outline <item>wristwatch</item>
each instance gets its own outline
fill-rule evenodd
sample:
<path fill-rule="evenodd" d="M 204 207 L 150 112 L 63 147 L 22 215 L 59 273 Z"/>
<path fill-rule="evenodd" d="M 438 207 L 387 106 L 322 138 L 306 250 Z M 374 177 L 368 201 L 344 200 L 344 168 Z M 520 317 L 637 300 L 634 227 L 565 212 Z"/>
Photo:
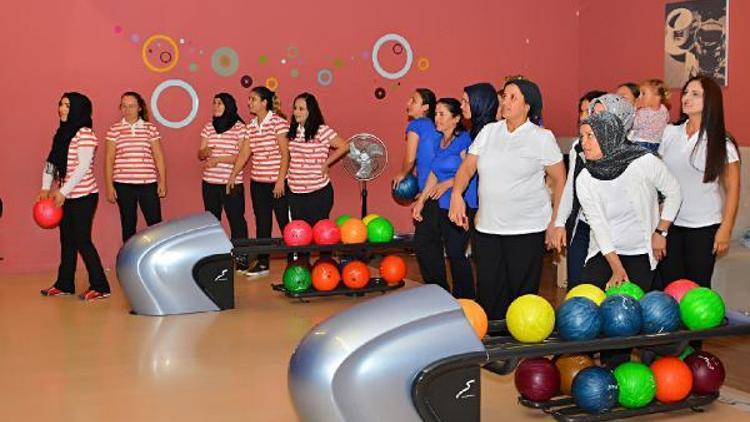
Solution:
<path fill-rule="evenodd" d="M 668 230 L 661 229 L 657 228 L 656 230 L 655 228 L 655 233 L 656 233 L 664 237 L 665 238 L 667 238 L 668 234 Z"/>

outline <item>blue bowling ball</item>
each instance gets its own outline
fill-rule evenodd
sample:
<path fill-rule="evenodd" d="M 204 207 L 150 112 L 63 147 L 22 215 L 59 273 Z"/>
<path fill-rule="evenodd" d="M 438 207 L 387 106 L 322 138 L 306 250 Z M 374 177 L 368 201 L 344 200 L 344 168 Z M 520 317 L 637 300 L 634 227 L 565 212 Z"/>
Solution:
<path fill-rule="evenodd" d="M 661 291 L 653 291 L 646 294 L 640 301 L 641 310 L 643 322 L 643 332 L 647 334 L 653 334 L 671 332 L 675 331 L 679 328 L 680 322 L 680 314 L 678 302 L 671 296 Z"/>
<path fill-rule="evenodd" d="M 412 174 L 408 174 L 405 178 L 400 181 L 393 190 L 393 195 L 397 200 L 402 201 L 410 201 L 414 199 L 419 192 L 419 188 L 417 178 Z"/>
<path fill-rule="evenodd" d="M 602 413 L 611 409 L 617 404 L 619 388 L 616 379 L 611 371 L 600 367 L 589 367 L 580 371 L 575 377 L 572 384 L 572 396 L 577 406 L 590 413 Z"/>
<path fill-rule="evenodd" d="M 602 326 L 602 320 L 598 307 L 594 301 L 584 297 L 574 297 L 567 300 L 559 307 L 556 317 L 556 322 L 559 335 L 565 340 L 576 341 L 589 340 L 597 337 L 601 330 Z"/>
<path fill-rule="evenodd" d="M 641 308 L 639 302 L 632 297 L 627 295 L 617 294 L 606 298 L 601 304 L 600 309 L 603 322 L 602 326 L 604 334 L 609 337 L 623 337 L 636 335 L 640 333 L 642 326 L 642 321 Z"/>

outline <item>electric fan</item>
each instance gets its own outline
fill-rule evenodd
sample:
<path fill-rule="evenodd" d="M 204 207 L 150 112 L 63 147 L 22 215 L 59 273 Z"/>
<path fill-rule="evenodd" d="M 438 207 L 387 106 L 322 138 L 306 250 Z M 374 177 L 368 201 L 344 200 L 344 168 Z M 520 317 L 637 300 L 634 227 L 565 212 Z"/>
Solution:
<path fill-rule="evenodd" d="M 387 151 L 385 145 L 379 138 L 374 135 L 366 133 L 361 133 L 352 136 L 348 141 L 349 149 L 349 153 L 342 158 L 343 164 L 345 171 L 360 183 L 362 206 L 361 211 L 363 219 L 367 214 L 367 182 L 373 180 L 382 174 L 387 164 Z"/>

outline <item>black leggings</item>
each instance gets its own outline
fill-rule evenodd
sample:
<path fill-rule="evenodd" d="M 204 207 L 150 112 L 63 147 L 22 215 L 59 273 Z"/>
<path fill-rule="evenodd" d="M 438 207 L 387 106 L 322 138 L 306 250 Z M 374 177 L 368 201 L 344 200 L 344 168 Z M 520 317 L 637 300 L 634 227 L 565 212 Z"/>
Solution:
<path fill-rule="evenodd" d="M 527 294 L 538 294 L 543 264 L 545 232 L 541 232 L 516 235 L 502 235 L 483 233 L 476 230 L 476 249 L 472 252 L 476 255 L 478 301 L 491 320 L 504 319 L 509 304 L 518 297 Z"/>
<path fill-rule="evenodd" d="M 287 194 L 278 198 L 274 198 L 273 193 L 274 183 L 251 181 L 250 190 L 253 210 L 255 216 L 256 238 L 271 238 L 273 222 L 272 218 L 274 213 L 281 232 L 289 221 L 289 208 Z M 269 261 L 268 254 L 258 255 L 258 259 L 261 264 L 268 265 Z M 285 192 L 289 192 L 288 186 Z"/>
<path fill-rule="evenodd" d="M 77 256 L 80 252 L 85 264 L 89 277 L 90 288 L 101 293 L 109 293 L 110 289 L 97 251 L 91 239 L 92 225 L 94 216 L 98 202 L 98 193 L 93 193 L 80 198 L 68 199 L 63 204 L 63 216 L 60 226 L 60 233 L 61 255 L 55 287 L 70 294 L 75 292 L 75 275 L 77 263 Z"/>
<path fill-rule="evenodd" d="M 446 291 L 450 291 L 447 280 L 443 249 L 444 245 L 441 229 L 440 211 L 437 200 L 430 199 L 425 202 L 422 211 L 422 222 L 415 222 L 415 229 L 414 238 L 417 262 L 422 276 L 423 282 L 427 284 L 437 284 L 444 288 Z"/>
<path fill-rule="evenodd" d="M 328 219 L 333 206 L 334 198 L 334 193 L 331 182 L 325 186 L 315 191 L 306 193 L 298 193 L 288 192 L 288 200 L 291 213 L 292 219 L 297 220 L 303 220 L 312 226 L 320 220 Z"/>
<path fill-rule="evenodd" d="M 137 210 L 139 205 L 148 226 L 156 224 L 162 221 L 160 202 L 158 192 L 157 183 L 138 184 L 114 182 L 114 186 L 117 196 L 117 200 L 120 216 L 122 236 L 123 243 L 127 241 L 132 235 L 136 233 L 137 219 Z"/>
<path fill-rule="evenodd" d="M 667 241 L 667 256 L 660 262 L 659 269 L 662 280 L 665 285 L 673 281 L 684 278 L 691 280 L 704 287 L 710 287 L 715 261 L 713 250 L 714 241 L 719 224 L 698 228 L 689 228 L 673 225 L 669 230 L 669 235 Z"/>
<path fill-rule="evenodd" d="M 245 210 L 245 201 L 243 188 L 243 184 L 236 184 L 229 194 L 226 193 L 226 184 L 213 184 L 202 181 L 202 192 L 205 210 L 210 212 L 221 222 L 221 212 L 223 207 L 229 221 L 231 236 L 232 239 L 246 239 L 248 236 L 247 224 L 244 216 Z"/>

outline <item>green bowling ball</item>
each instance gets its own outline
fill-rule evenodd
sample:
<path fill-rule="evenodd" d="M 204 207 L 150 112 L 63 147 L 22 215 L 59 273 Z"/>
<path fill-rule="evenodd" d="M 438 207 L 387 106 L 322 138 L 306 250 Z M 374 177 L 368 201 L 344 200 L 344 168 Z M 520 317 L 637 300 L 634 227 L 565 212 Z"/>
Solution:
<path fill-rule="evenodd" d="M 684 324 L 691 330 L 703 330 L 713 328 L 720 325 L 725 315 L 725 305 L 723 300 L 719 294 L 708 288 L 704 287 L 698 287 L 691 290 L 685 294 L 679 304 L 680 310 L 680 316 Z"/>
<path fill-rule="evenodd" d="M 619 391 L 618 401 L 623 407 L 633 409 L 643 407 L 647 405 L 654 399 L 656 392 L 656 382 L 655 377 L 651 369 L 643 363 L 635 362 L 627 362 L 620 365 L 615 369 L 614 374 L 618 384 Z"/>
<path fill-rule="evenodd" d="M 626 282 L 618 286 L 613 286 L 606 290 L 606 294 L 608 297 L 617 294 L 622 294 L 630 296 L 639 301 L 645 294 L 642 288 L 636 284 L 631 282 Z"/>
<path fill-rule="evenodd" d="M 383 217 L 378 217 L 369 222 L 367 226 L 368 238 L 368 242 L 379 243 L 386 243 L 391 241 L 394 236 L 394 227 L 390 221 Z"/>
<path fill-rule="evenodd" d="M 283 275 L 283 284 L 286 290 L 291 293 L 302 293 L 308 291 L 312 284 L 312 279 L 310 271 L 304 265 L 289 265 Z"/>

